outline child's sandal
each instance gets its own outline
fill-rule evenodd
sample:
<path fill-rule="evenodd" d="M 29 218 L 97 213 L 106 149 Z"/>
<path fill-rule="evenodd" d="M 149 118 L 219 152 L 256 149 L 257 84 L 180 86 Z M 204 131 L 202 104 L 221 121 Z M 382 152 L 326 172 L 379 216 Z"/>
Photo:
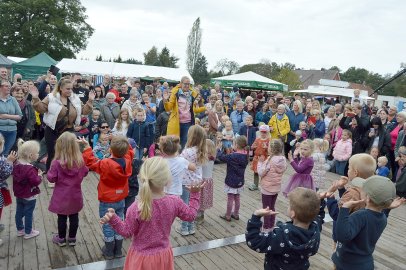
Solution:
<path fill-rule="evenodd" d="M 227 217 L 226 215 L 220 215 L 220 218 L 225 220 L 229 222 L 231 221 L 231 217 Z"/>

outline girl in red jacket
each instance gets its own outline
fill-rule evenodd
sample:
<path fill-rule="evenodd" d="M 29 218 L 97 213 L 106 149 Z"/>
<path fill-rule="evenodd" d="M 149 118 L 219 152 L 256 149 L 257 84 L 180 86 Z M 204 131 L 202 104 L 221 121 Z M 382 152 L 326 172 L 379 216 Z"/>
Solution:
<path fill-rule="evenodd" d="M 269 144 L 268 150 L 269 156 L 266 160 L 262 155 L 259 160 L 258 166 L 257 167 L 258 173 L 261 178 L 260 184 L 262 196 L 262 200 L 263 208 L 269 207 L 270 210 L 275 211 L 275 205 L 278 194 L 281 189 L 281 182 L 283 173 L 287 170 L 287 163 L 283 153 L 283 142 L 279 139 L 272 139 Z M 275 215 L 264 216 L 264 220 L 263 231 L 269 232 L 274 227 L 275 221 Z"/>

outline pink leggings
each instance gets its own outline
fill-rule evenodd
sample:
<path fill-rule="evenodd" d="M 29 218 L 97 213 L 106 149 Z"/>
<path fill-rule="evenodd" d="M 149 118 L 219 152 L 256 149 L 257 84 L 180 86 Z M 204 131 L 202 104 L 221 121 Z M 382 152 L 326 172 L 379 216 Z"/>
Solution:
<path fill-rule="evenodd" d="M 227 207 L 226 217 L 228 218 L 232 217 L 231 216 L 233 204 L 234 201 L 234 210 L 233 214 L 236 216 L 240 215 L 239 214 L 240 202 L 240 194 L 236 194 L 228 193 Z"/>

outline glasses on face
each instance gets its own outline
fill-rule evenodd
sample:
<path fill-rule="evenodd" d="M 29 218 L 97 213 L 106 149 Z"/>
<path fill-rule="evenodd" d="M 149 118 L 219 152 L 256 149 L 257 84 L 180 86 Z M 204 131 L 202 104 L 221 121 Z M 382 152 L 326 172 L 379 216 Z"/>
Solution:
<path fill-rule="evenodd" d="M 187 86 L 191 84 L 189 83 L 183 83 L 183 85 Z"/>
<path fill-rule="evenodd" d="M 106 129 L 110 127 L 108 126 L 102 126 L 99 128 L 104 129 Z"/>

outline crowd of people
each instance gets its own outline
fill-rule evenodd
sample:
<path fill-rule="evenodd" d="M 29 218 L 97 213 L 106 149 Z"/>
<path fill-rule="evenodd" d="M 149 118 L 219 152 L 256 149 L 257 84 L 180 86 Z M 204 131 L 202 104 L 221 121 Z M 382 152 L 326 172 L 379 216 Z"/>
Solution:
<path fill-rule="evenodd" d="M 226 212 L 219 215 L 226 222 L 239 219 L 240 197 L 245 185 L 245 171 L 248 166 L 253 173 L 255 181 L 248 186 L 251 191 L 260 190 L 263 208 L 256 211 L 248 222 L 246 236 L 248 247 L 266 254 L 264 269 L 309 269 L 309 257 L 318 252 L 325 207 L 334 221 L 333 238 L 337 245 L 331 257 L 337 269 L 373 269 L 373 249 L 386 225 L 390 210 L 403 204 L 406 190 L 406 111 L 397 112 L 396 106 L 377 108 L 364 100 L 356 89 L 352 99 L 316 99 L 310 96 L 285 96 L 283 92 L 243 91 L 237 87 L 227 90 L 216 84 L 212 90 L 198 85 L 192 87 L 190 77 L 182 77 L 179 84 L 173 85 L 155 80 L 149 84 L 134 78 L 115 80 L 106 74 L 102 84 L 94 85 L 79 74 L 69 74 L 59 80 L 50 72 L 37 81 L 25 80 L 18 74 L 10 81 L 4 69 L 0 68 L 0 211 L 12 201 L 6 180 L 12 174 L 13 191 L 17 205 L 15 218 L 17 235 L 29 240 L 41 233 L 33 228 L 33 216 L 40 183 L 44 180 L 54 189 L 48 210 L 58 215 L 58 232 L 51 241 L 60 246 L 74 246 L 79 225 L 79 213 L 84 206 L 80 183 L 90 170 L 100 175 L 98 189 L 99 211 L 105 245 L 101 251 L 106 259 L 122 257 L 123 237 L 134 237 L 126 258 L 125 269 L 173 269 L 173 256 L 169 241 L 171 226 L 177 216 L 183 221 L 175 231 L 185 237 L 196 233 L 196 222 L 204 222 L 204 212 L 213 206 L 213 169 L 215 164 L 225 163 L 227 167 L 224 188 L 227 198 Z M 280 192 L 290 201 L 289 214 L 292 221 L 275 223 L 276 201 Z M 334 172 L 341 176 L 329 187 L 325 186 L 326 171 Z M 289 161 L 295 172 L 286 184 L 281 182 Z M 334 198 L 337 189 L 340 198 Z"/>

